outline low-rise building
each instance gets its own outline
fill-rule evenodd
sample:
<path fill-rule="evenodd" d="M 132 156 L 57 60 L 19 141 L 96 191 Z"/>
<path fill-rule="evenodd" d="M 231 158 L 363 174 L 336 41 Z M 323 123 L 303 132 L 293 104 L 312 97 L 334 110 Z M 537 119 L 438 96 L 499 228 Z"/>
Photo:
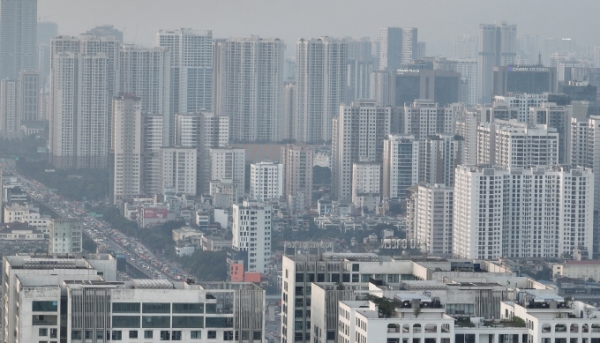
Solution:
<path fill-rule="evenodd" d="M 552 267 L 553 277 L 560 276 L 566 277 L 587 280 L 591 279 L 597 282 L 600 281 L 600 261 L 596 260 L 583 260 L 581 261 L 567 261 L 561 264 L 554 264 Z"/>
<path fill-rule="evenodd" d="M 184 226 L 180 228 L 172 230 L 172 237 L 173 241 L 178 242 L 193 238 L 194 237 L 198 237 L 200 238 L 205 234 L 201 231 L 193 228 L 189 226 Z"/>

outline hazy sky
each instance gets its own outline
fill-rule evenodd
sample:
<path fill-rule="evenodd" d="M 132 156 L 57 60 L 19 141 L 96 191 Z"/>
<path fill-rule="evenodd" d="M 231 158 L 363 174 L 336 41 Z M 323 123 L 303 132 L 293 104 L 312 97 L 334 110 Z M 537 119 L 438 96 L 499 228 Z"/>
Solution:
<path fill-rule="evenodd" d="M 398 26 L 417 27 L 419 31 L 419 40 L 427 42 L 427 54 L 449 53 L 456 36 L 465 33 L 476 34 L 478 24 L 502 21 L 517 25 L 519 35 L 538 35 L 542 38 L 551 37 L 567 37 L 575 39 L 578 45 L 600 45 L 600 1 L 596 0 L 363 0 L 39 0 L 38 14 L 41 20 L 58 22 L 60 34 L 76 35 L 98 25 L 111 24 L 125 32 L 125 41 L 146 45 L 153 45 L 156 30 L 160 28 L 170 29 L 184 27 L 213 31 L 215 37 L 258 35 L 265 37 L 275 37 L 284 39 L 288 47 L 288 53 L 294 54 L 295 41 L 301 37 L 309 38 L 327 35 L 337 37 L 352 36 L 357 37 L 364 36 L 377 37 L 379 26 Z"/>

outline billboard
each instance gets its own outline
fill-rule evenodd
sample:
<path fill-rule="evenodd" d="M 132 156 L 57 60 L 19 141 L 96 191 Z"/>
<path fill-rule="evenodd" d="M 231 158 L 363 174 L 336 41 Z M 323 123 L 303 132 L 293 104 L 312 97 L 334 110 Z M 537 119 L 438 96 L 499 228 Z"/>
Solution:
<path fill-rule="evenodd" d="M 144 218 L 157 219 L 166 219 L 168 214 L 168 209 L 160 208 L 144 208 L 143 210 L 144 214 Z"/>

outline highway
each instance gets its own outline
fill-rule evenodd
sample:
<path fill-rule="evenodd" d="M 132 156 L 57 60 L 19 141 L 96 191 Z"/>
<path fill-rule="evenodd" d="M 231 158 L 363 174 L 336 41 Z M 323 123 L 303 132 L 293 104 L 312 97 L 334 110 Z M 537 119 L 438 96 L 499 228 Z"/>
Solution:
<path fill-rule="evenodd" d="M 78 219 L 82 221 L 84 228 L 84 234 L 95 241 L 97 245 L 116 252 L 121 252 L 127 256 L 127 262 L 150 278 L 159 279 L 182 280 L 184 276 L 173 262 L 165 261 L 163 256 L 158 258 L 141 243 L 113 228 L 106 222 L 94 217 L 87 216 L 84 204 L 76 201 L 69 201 L 56 194 L 38 181 L 28 179 L 19 173 L 7 163 L 3 163 L 2 167 L 4 171 L 16 176 L 23 186 L 23 190 L 33 199 L 48 208 L 61 217 Z M 167 271 L 178 271 L 177 276 L 173 276 Z"/>

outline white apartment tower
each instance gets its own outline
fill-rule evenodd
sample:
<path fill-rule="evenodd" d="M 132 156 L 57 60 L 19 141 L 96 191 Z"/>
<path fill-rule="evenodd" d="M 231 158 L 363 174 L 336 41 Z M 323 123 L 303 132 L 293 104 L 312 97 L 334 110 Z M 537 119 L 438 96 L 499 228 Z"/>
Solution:
<path fill-rule="evenodd" d="M 106 160 L 109 147 L 109 109 L 106 73 L 107 65 L 107 58 L 105 53 L 90 54 L 69 52 L 63 52 L 53 55 L 51 96 L 50 141 L 49 145 L 52 162 L 57 168 L 90 168 L 106 166 Z"/>
<path fill-rule="evenodd" d="M 369 211 L 374 211 L 381 199 L 381 164 L 372 162 L 356 162 L 352 164 L 352 202 L 356 208 L 365 208 Z"/>
<path fill-rule="evenodd" d="M 113 203 L 116 204 L 133 197 L 143 194 L 142 185 L 142 127 L 141 102 L 140 98 L 130 95 L 126 95 L 113 99 L 112 141 L 111 148 L 113 182 L 112 187 Z"/>
<path fill-rule="evenodd" d="M 516 93 L 509 93 L 509 96 L 494 96 L 493 101 L 493 107 L 501 107 L 505 106 L 509 108 L 517 110 L 517 117 L 512 119 L 516 119 L 520 122 L 527 123 L 535 123 L 535 118 L 530 118 L 529 116 L 531 107 L 541 107 L 543 104 L 548 102 L 548 93 L 540 94 Z"/>
<path fill-rule="evenodd" d="M 76 254 L 82 252 L 82 225 L 80 221 L 74 219 L 56 218 L 51 221 L 50 226 L 50 233 L 48 253 L 53 254 Z"/>
<path fill-rule="evenodd" d="M 230 139 L 235 142 L 272 141 L 281 141 L 283 131 L 283 96 L 284 52 L 285 46 L 282 40 L 276 38 L 264 39 L 257 36 L 252 36 L 247 38 L 233 38 L 215 41 L 214 58 L 214 107 L 213 112 L 218 115 L 229 117 L 231 126 Z"/>
<path fill-rule="evenodd" d="M 313 170 L 313 161 L 314 151 L 312 147 L 307 145 L 301 145 L 289 144 L 281 147 L 280 154 L 280 161 L 284 166 L 284 195 L 290 204 L 290 197 L 298 197 L 301 193 L 304 200 L 304 205 L 307 209 L 311 204 L 312 192 Z"/>
<path fill-rule="evenodd" d="M 420 183 L 410 188 L 407 203 L 407 234 L 410 239 L 414 239 L 421 248 L 422 252 L 435 256 L 446 257 L 452 257 L 453 221 L 454 187 L 437 184 Z"/>
<path fill-rule="evenodd" d="M 461 156 L 464 164 L 477 164 L 477 131 L 479 120 L 479 114 L 476 112 L 467 110 L 460 115 L 455 122 L 456 134 L 463 138 L 463 142 Z"/>
<path fill-rule="evenodd" d="M 419 164 L 419 181 L 434 184 L 441 184 L 452 187 L 454 184 L 454 171 L 457 165 L 463 164 L 462 153 L 462 148 L 463 140 L 461 136 L 437 134 L 439 135 L 432 135 L 420 142 Z"/>
<path fill-rule="evenodd" d="M 283 195 L 283 164 L 281 164 L 265 161 L 250 164 L 250 199 L 255 201 L 264 202 L 281 198 Z"/>
<path fill-rule="evenodd" d="M 347 74 L 347 41 L 326 37 L 321 38 L 306 40 L 301 38 L 297 44 L 297 65 L 296 88 L 296 110 L 292 125 L 294 129 L 294 140 L 302 142 L 318 142 L 331 140 L 331 120 L 338 113 L 340 104 L 346 100 Z"/>
<path fill-rule="evenodd" d="M 182 194 L 196 196 L 197 168 L 197 150 L 194 148 L 172 147 L 170 148 L 164 147 L 161 149 L 162 153 L 162 170 L 163 194 L 167 193 Z"/>
<path fill-rule="evenodd" d="M 38 0 L 22 0 L 18 1 L 10 0 L 2 0 L 0 3 L 0 79 L 10 78 L 17 79 L 21 70 L 37 70 L 38 62 L 37 37 L 37 6 Z"/>
<path fill-rule="evenodd" d="M 174 116 L 178 113 L 194 113 L 200 111 L 211 111 L 212 107 L 213 67 L 212 31 L 198 31 L 186 28 L 172 30 L 158 30 L 156 40 L 156 46 L 168 48 L 170 55 L 170 92 L 169 107 L 170 123 L 174 123 Z M 174 139 L 174 127 L 170 126 L 170 140 Z"/>
<path fill-rule="evenodd" d="M 380 30 L 380 39 L 379 62 L 381 70 L 388 69 L 398 69 L 402 66 L 400 65 L 409 63 L 413 60 L 418 58 L 419 53 L 418 44 L 418 32 L 417 28 L 383 27 Z"/>
<path fill-rule="evenodd" d="M 383 141 L 391 132 L 391 120 L 394 110 L 390 107 L 377 106 L 374 101 L 357 101 L 349 105 L 342 105 L 339 109 L 339 115 L 332 120 L 332 193 L 339 200 L 351 201 L 352 195 L 352 163 L 359 162 L 368 162 L 381 163 L 383 155 Z"/>
<path fill-rule="evenodd" d="M 271 257 L 271 231 L 272 211 L 271 207 L 259 202 L 255 202 L 243 201 L 242 204 L 233 204 L 233 208 L 232 215 L 233 219 L 232 232 L 233 236 L 232 243 L 233 250 L 247 254 L 247 265 L 245 268 L 247 272 L 252 272 L 265 273 Z"/>
<path fill-rule="evenodd" d="M 438 134 L 454 134 L 454 128 L 455 116 L 452 107 L 443 107 L 428 100 L 417 100 L 409 104 L 405 104 L 404 109 L 404 115 L 403 122 L 404 134 L 412 135 L 418 140 L 422 140 L 431 135 Z"/>
<path fill-rule="evenodd" d="M 482 165 L 470 166 L 462 165 L 457 168 L 454 192 L 453 253 L 458 258 L 494 259 L 500 257 L 558 257 L 566 253 L 571 254 L 574 249 L 581 246 L 592 252 L 593 242 L 593 198 L 594 176 L 589 168 L 570 166 L 540 166 L 506 169 L 499 166 Z"/>
<path fill-rule="evenodd" d="M 533 165 L 554 165 L 559 163 L 559 135 L 554 128 L 547 128 L 547 125 L 530 125 L 513 121 L 494 120 L 494 122 L 481 124 L 478 128 L 478 141 L 477 164 L 490 164 L 504 166 L 505 168 L 522 167 Z"/>
<path fill-rule="evenodd" d="M 163 189 L 162 176 L 162 163 L 161 165 L 162 154 L 161 150 L 163 146 L 163 135 L 164 115 L 156 114 L 143 113 L 141 117 L 142 125 L 142 138 L 141 142 L 142 148 L 142 185 L 143 193 L 147 195 L 153 195 L 162 193 Z"/>
<path fill-rule="evenodd" d="M 167 128 L 163 142 L 164 146 L 169 144 L 168 135 L 172 123 L 169 121 L 170 101 L 170 78 L 171 74 L 170 61 L 170 53 L 167 48 L 159 47 L 145 47 L 133 45 L 122 45 L 120 52 L 120 67 L 119 88 L 122 93 L 133 94 L 141 99 L 142 112 L 160 115 L 164 117 L 163 127 Z"/>
<path fill-rule="evenodd" d="M 210 164 L 210 180 L 231 180 L 234 185 L 235 191 L 237 195 L 233 200 L 237 202 L 239 198 L 243 196 L 245 192 L 245 149 L 241 148 L 221 147 L 217 147 L 213 148 L 209 148 Z"/>
<path fill-rule="evenodd" d="M 490 24 L 481 24 L 479 28 L 479 45 L 478 68 L 479 92 L 478 103 L 489 103 L 491 100 L 493 87 L 493 75 L 494 67 L 514 64 L 516 60 L 517 42 L 516 34 L 517 30 L 516 25 L 508 25 L 505 23 Z"/>
<path fill-rule="evenodd" d="M 212 148 L 223 148 L 228 146 L 229 142 L 229 131 L 230 127 L 229 122 L 229 117 L 221 116 L 216 116 L 211 113 L 202 112 L 200 116 L 200 131 L 199 135 L 200 139 L 200 145 L 198 153 L 199 158 L 198 175 L 198 183 L 199 194 L 204 194 L 209 192 L 209 183 L 211 179 L 210 150 Z"/>
<path fill-rule="evenodd" d="M 407 191 L 408 188 L 418 183 L 419 173 L 419 148 L 420 142 L 411 135 L 390 135 L 384 140 L 383 151 L 383 187 L 382 191 L 384 199 L 397 199 L 402 200 L 406 199 Z"/>

